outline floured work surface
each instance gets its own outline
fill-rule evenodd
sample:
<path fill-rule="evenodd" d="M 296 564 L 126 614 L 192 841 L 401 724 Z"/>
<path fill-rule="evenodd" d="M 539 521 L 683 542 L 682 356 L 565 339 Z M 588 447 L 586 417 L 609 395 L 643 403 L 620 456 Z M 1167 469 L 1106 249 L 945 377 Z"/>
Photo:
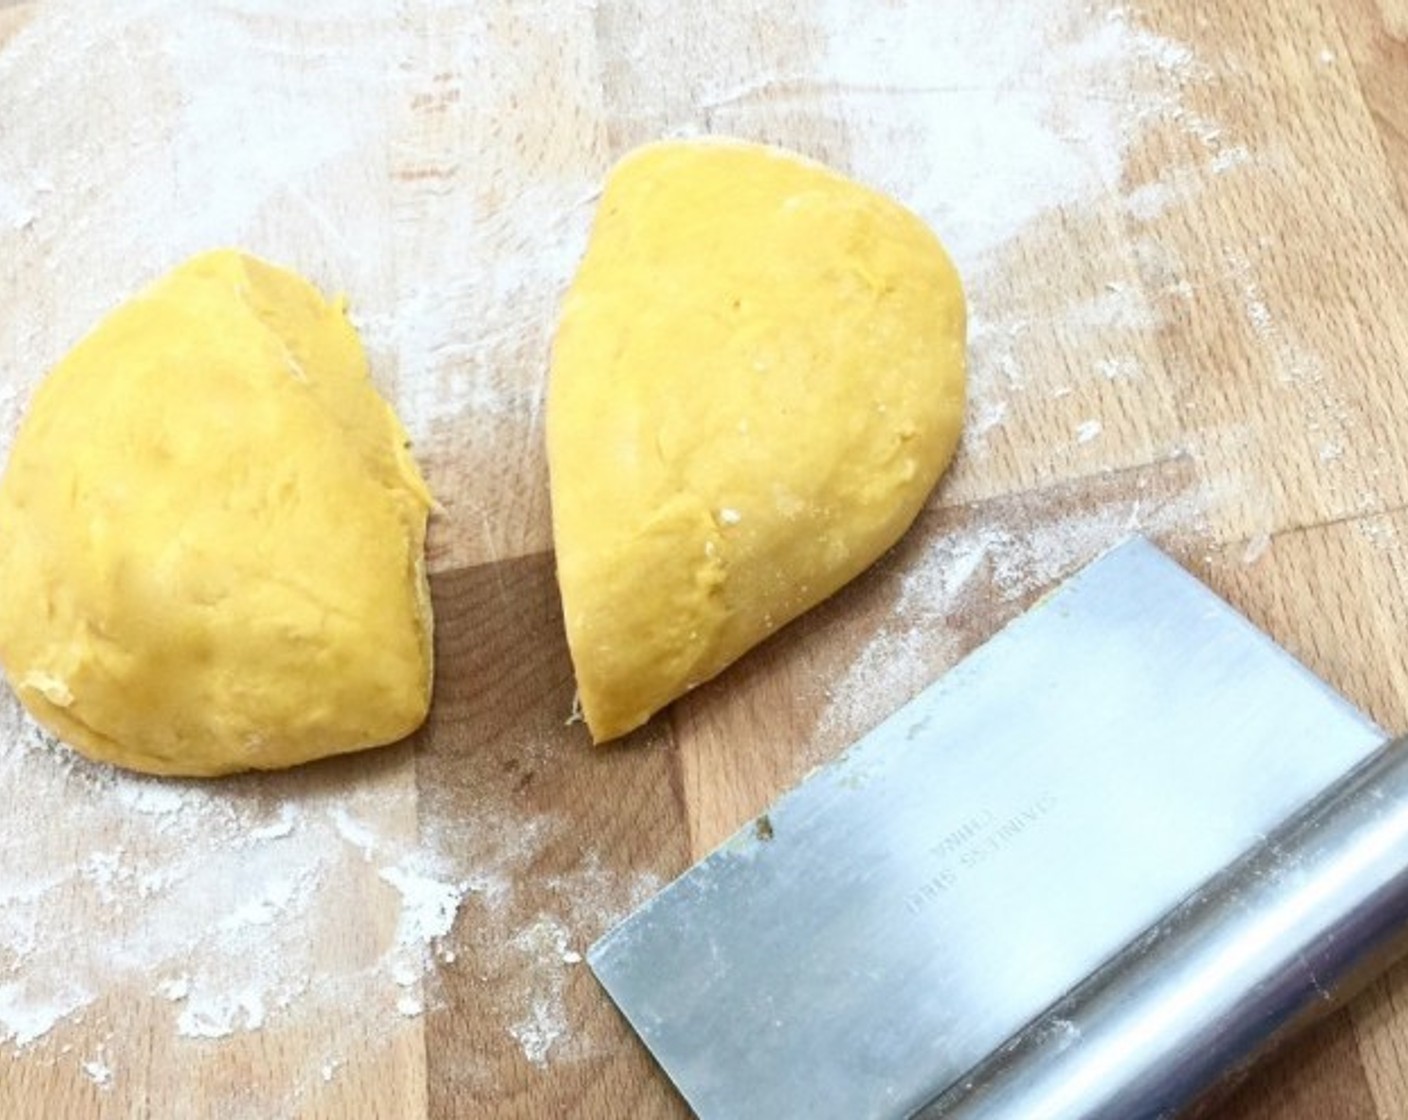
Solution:
<path fill-rule="evenodd" d="M 0 701 L 0 1115 L 103 1116 L 682 1115 L 683 1108 L 587 974 L 578 955 L 613 920 L 906 700 L 1058 579 L 1132 529 L 1151 534 L 1385 727 L 1408 726 L 1402 509 L 1408 462 L 1396 432 L 1408 338 L 1396 305 L 1405 284 L 1402 50 L 1376 5 L 1268 14 L 1031 0 L 935 22 L 924 3 L 723 3 L 670 15 L 623 2 L 383 6 L 153 0 L 97 14 L 54 0 L 0 8 L 0 90 L 14 110 L 0 127 L 0 441 L 7 444 L 30 388 L 100 314 L 192 251 L 236 243 L 350 295 L 378 385 L 405 420 L 443 512 L 432 524 L 431 567 L 440 637 L 436 711 L 415 743 L 289 773 L 201 787 L 120 777 L 44 744 Z M 606 167 L 637 142 L 710 130 L 783 144 L 820 159 L 914 207 L 949 244 L 970 291 L 972 407 L 960 459 L 912 531 L 876 569 L 616 749 L 594 753 L 569 718 L 572 685 L 552 578 L 540 415 L 547 342 Z M 1402 978 L 1392 976 L 1242 1089 L 1223 1117 L 1375 1116 L 1408 1110 Z"/>

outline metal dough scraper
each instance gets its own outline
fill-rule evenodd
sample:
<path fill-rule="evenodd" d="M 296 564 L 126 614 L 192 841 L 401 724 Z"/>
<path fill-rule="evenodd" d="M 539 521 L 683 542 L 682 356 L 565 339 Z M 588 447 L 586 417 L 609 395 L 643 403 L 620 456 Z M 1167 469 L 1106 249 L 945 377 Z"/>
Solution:
<path fill-rule="evenodd" d="M 1134 538 L 1091 564 L 602 938 L 588 954 L 593 971 L 697 1114 L 706 1120 L 940 1117 L 974 1120 L 1133 1120 L 1175 1115 L 1389 959 L 1408 918 L 1408 746 L 1394 741 L 1153 545 Z"/>

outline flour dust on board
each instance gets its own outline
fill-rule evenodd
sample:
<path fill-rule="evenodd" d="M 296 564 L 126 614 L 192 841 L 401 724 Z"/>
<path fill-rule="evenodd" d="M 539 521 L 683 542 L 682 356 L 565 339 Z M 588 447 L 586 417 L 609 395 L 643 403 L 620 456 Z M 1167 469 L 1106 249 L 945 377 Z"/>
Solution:
<path fill-rule="evenodd" d="M 348 294 L 380 387 L 405 419 L 443 513 L 430 559 L 436 571 L 550 545 L 541 441 L 542 378 L 559 296 L 576 264 L 603 170 L 624 147 L 659 136 L 720 132 L 795 146 L 905 201 L 938 229 L 966 278 L 971 310 L 972 423 L 946 494 L 945 534 L 925 521 L 874 584 L 895 601 L 890 621 L 856 660 L 818 686 L 818 756 L 866 730 L 959 651 L 954 621 L 976 586 L 994 586 L 1014 605 L 1133 529 L 1192 533 L 1221 500 L 1185 468 L 1200 448 L 1164 432 L 1133 433 L 1146 467 L 1138 490 L 1110 488 L 989 511 L 984 466 L 1004 456 L 1025 479 L 1129 437 L 1126 395 L 1161 374 L 1154 336 L 1206 277 L 1162 243 L 1158 228 L 1222 177 L 1255 174 L 1259 155 L 1187 106 L 1217 72 L 1184 45 L 1148 31 L 1135 8 L 1073 0 L 1021 0 L 1001 6 L 848 0 L 780 6 L 774 22 L 749 21 L 739 0 L 660 13 L 638 0 L 371 3 L 145 0 L 108 6 L 53 0 L 0 27 L 0 91 L 26 115 L 0 126 L 0 257 L 11 264 L 0 316 L 0 453 L 36 381 L 99 316 L 170 265 L 212 245 L 238 244 Z M 263 1114 L 290 1113 L 356 1064 L 381 1061 L 437 1010 L 436 976 L 444 970 L 511 978 L 488 1027 L 537 1071 L 593 1053 L 565 994 L 586 942 L 658 884 L 605 866 L 586 840 L 580 868 L 551 886 L 555 910 L 524 916 L 514 901 L 540 852 L 572 823 L 490 799 L 473 820 L 422 819 L 407 751 L 375 752 L 357 772 L 310 770 L 203 785 L 142 780 L 88 765 L 40 737 L 6 692 L 0 701 L 0 1045 L 6 1061 L 45 1061 L 105 1094 L 122 1092 L 126 1026 L 139 1021 L 164 1054 L 196 1056 L 252 1035 L 346 1028 Z M 1314 366 L 1257 294 L 1255 246 L 1235 258 L 1248 307 L 1286 377 L 1314 378 Z M 1185 166 L 1138 180 L 1131 157 L 1152 129 L 1177 130 L 1196 153 Z M 1027 246 L 1068 236 L 1086 272 L 1052 284 L 1026 271 Z M 1088 370 L 1063 362 L 1061 338 L 1096 336 L 1106 359 Z M 1111 251 L 1103 223 L 1132 223 L 1135 260 Z M 1020 438 L 1048 417 L 1064 434 L 1058 443 Z M 1325 460 L 1344 439 L 1326 406 Z"/>

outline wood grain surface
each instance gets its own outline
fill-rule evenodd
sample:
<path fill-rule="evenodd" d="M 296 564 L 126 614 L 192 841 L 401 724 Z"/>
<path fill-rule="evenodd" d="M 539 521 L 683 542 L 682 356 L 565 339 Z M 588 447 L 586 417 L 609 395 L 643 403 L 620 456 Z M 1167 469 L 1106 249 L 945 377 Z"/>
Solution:
<path fill-rule="evenodd" d="M 402 3 L 285 5 L 234 0 L 206 5 L 230 26 L 230 68 L 254 59 L 270 98 L 347 98 L 349 114 L 372 113 L 356 147 L 329 150 L 295 185 L 272 179 L 262 205 L 238 210 L 221 177 L 264 167 L 233 115 L 227 143 L 187 152 L 177 110 L 201 103 L 175 79 L 178 4 L 0 3 L 0 186 L 42 181 L 32 213 L 0 228 L 0 387 L 20 400 L 95 316 L 190 251 L 233 240 L 346 292 L 362 312 L 377 384 L 413 418 L 417 451 L 441 504 L 430 547 L 437 626 L 436 705 L 415 739 L 370 755 L 222 783 L 218 796 L 253 804 L 375 794 L 377 834 L 405 842 L 449 834 L 464 865 L 494 862 L 531 822 L 555 822 L 516 866 L 512 894 L 497 913 L 468 903 L 417 988 L 425 1008 L 388 1035 L 367 1029 L 359 1005 L 202 1041 L 169 1030 L 170 1007 L 146 986 L 118 983 L 42 1039 L 0 1046 L 0 1117 L 676 1117 L 688 1112 L 581 965 L 555 970 L 547 992 L 571 1033 L 541 1055 L 505 1029 L 510 1005 L 542 994 L 521 935 L 552 914 L 580 950 L 639 899 L 631 884 L 666 882 L 966 653 L 1076 566 L 1132 529 L 1146 532 L 1388 729 L 1408 722 L 1408 86 L 1408 0 L 1296 0 L 1288 5 L 1032 2 L 1017 9 L 1049 20 L 1053 57 L 1077 30 L 1094 51 L 1115 34 L 1136 45 L 1116 89 L 1091 69 L 1007 75 L 993 102 L 1045 99 L 1051 135 L 1080 138 L 1058 113 L 1122 98 L 1132 86 L 1173 91 L 1121 126 L 1115 164 L 1091 150 L 1103 173 L 972 255 L 974 409 L 960 457 L 906 538 L 863 577 L 622 743 L 597 751 L 568 719 L 574 689 L 554 584 L 540 400 L 553 317 L 605 168 L 630 146 L 666 134 L 706 130 L 783 143 L 875 181 L 924 136 L 923 117 L 975 92 L 936 72 L 928 84 L 854 80 L 817 58 L 836 49 L 835 8 L 909 14 L 926 35 L 963 20 L 943 3 L 813 5 L 803 0 Z M 1408 964 L 1256 1069 L 1214 1112 L 1218 1120 L 1367 1120 L 1408 1116 Z M 360 961 L 394 932 L 395 900 L 351 877 L 310 932 L 322 960 Z M 908 181 L 944 237 L 965 235 L 944 205 L 945 179 L 982 182 L 980 160 Z M 114 187 L 141 160 L 151 162 L 156 203 Z M 414 306 L 426 323 L 415 336 L 377 325 L 379 311 Z M 59 803 L 52 807 L 52 849 L 83 848 Z M 112 1079 L 84 1076 L 77 1059 L 100 1049 Z"/>

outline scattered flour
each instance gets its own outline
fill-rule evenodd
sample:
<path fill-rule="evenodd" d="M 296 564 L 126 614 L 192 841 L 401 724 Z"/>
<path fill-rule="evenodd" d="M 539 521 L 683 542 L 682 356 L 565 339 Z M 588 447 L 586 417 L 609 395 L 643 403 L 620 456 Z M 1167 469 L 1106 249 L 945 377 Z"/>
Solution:
<path fill-rule="evenodd" d="M 180 1002 L 188 996 L 190 991 L 190 981 L 188 976 L 184 975 L 179 977 L 160 981 L 156 986 L 157 994 L 171 1002 Z"/>
<path fill-rule="evenodd" d="M 1323 355 L 1306 339 L 1303 326 L 1293 317 L 1276 311 L 1257 274 L 1257 267 L 1250 253 L 1239 249 L 1223 253 L 1227 281 L 1239 292 L 1245 318 L 1266 357 L 1267 371 L 1278 390 L 1296 394 L 1299 409 L 1304 414 L 1305 461 L 1318 463 L 1317 484 L 1331 492 L 1338 502 L 1359 513 L 1372 512 L 1382 507 L 1382 499 L 1369 488 L 1346 494 L 1342 492 L 1347 480 L 1378 479 L 1383 465 L 1371 457 L 1382 450 L 1372 446 L 1364 449 L 1362 440 L 1354 439 L 1353 424 L 1354 409 L 1341 388 L 1332 384 Z"/>
<path fill-rule="evenodd" d="M 107 1088 L 112 1084 L 113 1072 L 110 1066 L 104 1061 L 100 1059 L 83 1060 L 81 1068 L 85 1076 L 96 1085 L 101 1088 Z"/>
<path fill-rule="evenodd" d="M 449 884 L 402 866 L 384 868 L 378 875 L 400 892 L 402 903 L 396 935 L 397 947 L 412 948 L 429 945 L 446 936 L 452 928 L 461 903 L 469 888 L 467 884 Z"/>
<path fill-rule="evenodd" d="M 1125 209 L 1134 217 L 1142 221 L 1148 221 L 1169 209 L 1179 201 L 1179 193 L 1172 184 L 1164 182 L 1154 182 L 1136 189 L 1125 196 Z"/>
<path fill-rule="evenodd" d="M 21 391 L 16 384 L 0 384 L 0 462 L 8 457 L 8 451 L 20 419 L 22 407 Z"/>
<path fill-rule="evenodd" d="M 1238 144 L 1226 147 L 1219 151 L 1208 164 L 1214 174 L 1222 175 L 1252 162 L 1252 155 L 1247 146 Z"/>
<path fill-rule="evenodd" d="M 1259 285 L 1253 280 L 1248 279 L 1243 285 L 1243 303 L 1248 321 L 1259 336 L 1267 339 L 1274 330 L 1272 316 Z"/>
<path fill-rule="evenodd" d="M 363 861 L 371 863 L 378 844 L 378 836 L 373 828 L 356 819 L 340 806 L 333 806 L 329 811 L 328 815 L 339 836 L 361 854 Z"/>
<path fill-rule="evenodd" d="M 889 622 L 866 643 L 843 673 L 830 685 L 815 737 L 823 747 L 823 757 L 873 727 L 959 658 L 966 648 L 961 623 L 972 604 L 1021 606 L 1135 532 L 1155 537 L 1198 528 L 1209 495 L 1195 491 L 1170 498 L 1148 499 L 1126 496 L 1086 509 L 1045 517 L 1026 509 L 1003 521 L 958 526 L 938 534 L 899 576 Z"/>
<path fill-rule="evenodd" d="M 1135 358 L 1126 356 L 1102 358 L 1096 364 L 1097 372 L 1108 381 L 1131 380 L 1141 375 L 1143 371 L 1142 364 Z"/>
<path fill-rule="evenodd" d="M 651 874 L 628 881 L 585 848 L 580 866 L 545 883 L 562 911 L 520 923 L 514 904 L 516 884 L 564 824 L 551 817 L 500 818 L 486 805 L 483 821 L 449 821 L 406 831 L 407 789 L 389 774 L 344 788 L 323 788 L 311 769 L 208 784 L 147 779 L 89 764 L 38 732 L 7 693 L 0 695 L 0 789 L 11 791 L 11 810 L 0 830 L 0 1049 L 21 1053 L 43 1044 L 50 1033 L 111 1027 L 109 1002 L 144 1004 L 151 1030 L 169 1032 L 169 1045 L 208 1044 L 272 1027 L 291 1028 L 354 1016 L 374 1045 L 389 1045 L 411 1022 L 436 1008 L 435 970 L 489 962 L 510 997 L 500 1007 L 504 1031 L 534 1065 L 588 1054 L 589 1040 L 575 1040 L 565 981 L 585 942 L 661 885 Z M 320 951 L 314 940 L 340 937 L 335 901 L 360 896 L 396 918 L 383 937 L 357 950 Z M 39 824 L 62 803 L 66 834 L 94 847 L 75 858 Z M 468 956 L 456 920 L 474 904 L 476 940 Z M 105 1087 L 112 1077 L 96 1064 L 84 1074 Z M 322 1066 L 328 1078 L 343 1059 Z M 81 916 L 102 912 L 100 926 Z"/>
<path fill-rule="evenodd" d="M 28 229 L 34 223 L 36 198 L 22 196 L 22 191 L 0 179 L 0 228 L 6 227 L 17 232 Z"/>
<path fill-rule="evenodd" d="M 195 999 L 188 1002 L 178 1015 L 176 1022 L 177 1033 L 183 1037 L 197 1039 L 218 1039 L 232 1034 L 239 1030 L 256 1030 L 264 1025 L 267 1012 L 260 994 L 248 992 L 229 996 L 219 993 L 205 991 Z"/>
<path fill-rule="evenodd" d="M 89 1004 L 93 997 L 92 991 L 55 975 L 11 981 L 0 984 L 0 1042 L 9 1042 L 21 1049 L 43 1037 L 55 1026 Z M 10 972 L 21 972 L 19 961 L 10 965 Z M 26 948 L 32 953 L 35 945 L 32 941 Z"/>
<path fill-rule="evenodd" d="M 1111 280 L 1100 294 L 1067 310 L 1064 317 L 1067 325 L 1098 329 L 1110 328 L 1136 332 L 1152 330 L 1160 325 L 1160 319 L 1141 290 L 1125 282 Z"/>
<path fill-rule="evenodd" d="M 864 4 L 848 0 L 825 0 L 820 21 L 831 50 L 819 77 L 845 88 L 884 92 L 885 113 L 870 113 L 851 136 L 855 171 L 905 200 L 934 221 L 970 283 L 984 280 L 997 262 L 994 255 L 1045 213 L 1120 191 L 1126 149 L 1151 119 L 1165 118 L 1180 108 L 1183 89 L 1204 74 L 1188 47 L 1144 30 L 1126 8 L 1099 9 L 1065 0 L 1036 0 L 979 8 L 950 7 L 939 20 L 925 3 Z"/>
<path fill-rule="evenodd" d="M 42 317 L 0 310 L 0 352 L 13 372 L 0 388 L 0 456 L 6 452 L 29 388 L 95 318 L 160 269 L 210 244 L 239 243 L 348 292 L 379 383 L 404 417 L 436 491 L 452 506 L 463 481 L 500 476 L 464 468 L 464 455 L 541 439 L 541 367 L 558 299 L 584 242 L 615 118 L 583 116 L 583 90 L 601 85 L 592 51 L 605 0 L 563 5 L 307 3 L 293 16 L 280 0 L 141 0 L 103 7 L 53 0 L 0 53 L 0 89 L 27 109 L 31 127 L 0 132 L 0 256 L 66 290 Z M 144 780 L 87 764 L 45 740 L 4 692 L 0 701 L 0 1043 L 6 1053 L 29 1054 L 142 1006 L 155 1042 L 191 1055 L 248 1033 L 349 1021 L 375 1052 L 436 1007 L 435 970 L 450 966 L 512 976 L 497 1024 L 533 1067 L 590 1056 L 575 1031 L 568 984 L 588 930 L 597 931 L 661 885 L 648 874 L 625 880 L 587 847 L 577 868 L 547 882 L 556 910 L 521 916 L 516 891 L 565 825 L 548 816 L 417 821 L 411 786 L 395 767 L 369 762 L 365 781 L 328 785 L 313 770 L 208 784 Z M 965 453 L 979 459 L 991 432 L 1013 424 L 1017 396 L 1036 387 L 1046 402 L 1127 385 L 1142 369 L 1125 348 L 1095 370 L 1062 369 L 1052 356 L 1062 332 L 1142 335 L 1161 326 L 1161 312 L 1139 286 L 1118 274 L 1052 308 L 1011 307 L 1019 242 L 1041 219 L 1115 201 L 1134 220 L 1152 221 L 1197 193 L 1196 174 L 1125 191 L 1126 155 L 1151 123 L 1173 121 L 1201 143 L 1207 172 L 1222 175 L 1254 158 L 1184 103 L 1206 71 L 1187 46 L 1148 32 L 1131 9 L 1060 0 L 950 6 L 940 22 L 927 2 L 826 0 L 805 10 L 818 51 L 787 70 L 758 72 L 726 21 L 682 54 L 667 21 L 640 21 L 620 79 L 640 81 L 654 65 L 664 133 L 730 132 L 778 140 L 778 107 L 810 113 L 839 136 L 848 171 L 908 202 L 944 235 L 970 288 L 972 409 Z M 935 540 L 899 582 L 893 616 L 833 685 L 820 725 L 845 738 L 867 729 L 960 648 L 953 622 L 973 595 L 1014 602 L 1036 593 L 1132 530 L 1172 531 L 1199 516 L 1193 499 L 1153 505 L 1123 500 L 1030 528 L 977 524 Z M 46 139 L 73 131 L 62 109 L 97 97 L 169 109 L 121 115 L 122 141 L 76 154 Z M 1295 358 L 1249 268 L 1239 272 L 1252 327 Z M 346 899 L 393 914 L 386 928 L 367 931 L 335 910 Z M 126 1062 L 101 1056 L 82 1063 L 82 1076 L 105 1088 Z M 553 41 L 548 55 L 489 49 L 495 35 Z M 296 17 L 303 51 L 296 66 L 276 28 Z M 325 1084 L 350 1060 L 342 1049 L 309 1073 Z M 504 139 L 523 128 L 549 130 L 531 152 Z M 411 32 L 408 10 L 435 33 Z M 1343 436 L 1327 424 L 1326 448 Z"/>
<path fill-rule="evenodd" d="M 1010 407 L 1007 401 L 987 396 L 976 401 L 970 406 L 969 414 L 966 418 L 962 435 L 962 444 L 968 454 L 980 453 L 985 450 L 989 439 L 993 432 L 1002 428 L 1008 417 Z"/>
<path fill-rule="evenodd" d="M 528 1060 L 538 1066 L 546 1065 L 549 1053 L 567 1031 L 568 1025 L 564 1000 L 566 977 L 565 969 L 544 969 L 533 973 L 538 979 L 524 1015 L 508 1027 L 509 1032 L 519 1044 Z M 570 933 L 558 919 L 543 915 L 516 935 L 510 943 L 513 949 L 536 961 L 556 961 L 564 963 L 570 951 Z"/>
<path fill-rule="evenodd" d="M 1241 562 L 1248 567 L 1254 565 L 1262 559 L 1272 547 L 1273 539 L 1269 533 L 1263 532 L 1256 535 L 1249 540 L 1241 556 Z"/>

